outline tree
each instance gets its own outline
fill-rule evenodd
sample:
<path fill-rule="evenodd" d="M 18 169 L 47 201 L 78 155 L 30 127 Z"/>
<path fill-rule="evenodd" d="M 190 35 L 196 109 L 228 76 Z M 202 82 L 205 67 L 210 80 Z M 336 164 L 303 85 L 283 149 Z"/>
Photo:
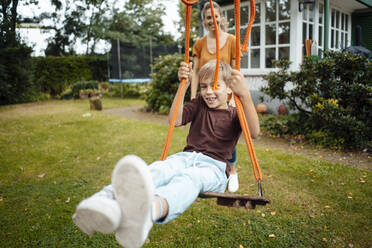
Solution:
<path fill-rule="evenodd" d="M 17 9 L 19 1 L 20 0 L 1 0 L 0 3 L 1 10 L 0 29 L 0 47 L 4 48 L 5 47 L 15 46 L 17 42 L 16 35 L 17 13 Z"/>
<path fill-rule="evenodd" d="M 107 20 L 108 27 L 106 31 L 102 33 L 104 39 L 111 40 L 114 45 L 112 48 L 112 54 L 116 55 L 116 41 L 120 41 L 121 54 L 126 55 L 121 57 L 122 75 L 129 77 L 148 77 L 150 73 L 150 64 L 152 64 L 149 52 L 153 51 L 153 57 L 163 54 L 173 53 L 177 50 L 176 45 L 170 34 L 165 34 L 163 30 L 164 25 L 161 17 L 165 14 L 163 5 L 151 0 L 129 0 L 123 7 L 124 11 L 115 8 L 112 20 Z"/>
<path fill-rule="evenodd" d="M 0 0 L 0 18 L 1 16 L 0 23 L 0 105 L 12 103 L 24 102 L 29 100 L 35 96 L 35 87 L 31 80 L 31 68 L 30 57 L 32 49 L 19 41 L 19 39 L 16 34 L 16 29 L 18 18 L 18 14 L 17 9 L 19 1 L 17 0 Z M 31 0 L 26 2 L 26 4 L 32 4 L 37 1 Z"/>
<path fill-rule="evenodd" d="M 56 0 L 50 0 L 55 8 L 55 12 L 51 13 L 44 13 L 41 15 L 41 19 L 47 22 L 53 23 L 48 28 L 55 30 L 55 35 L 48 40 L 48 47 L 46 53 L 53 55 L 60 55 L 75 54 L 74 45 L 78 39 L 86 45 L 85 54 L 94 54 L 97 42 L 102 36 L 102 30 L 105 30 L 105 15 L 110 16 L 111 12 L 109 8 L 109 2 L 106 0 L 85 0 L 77 1 L 65 0 L 63 5 L 62 1 Z"/>
<path fill-rule="evenodd" d="M 108 1 L 104 0 L 82 0 L 83 5 L 77 5 L 76 9 L 69 14 L 64 22 L 65 29 L 67 35 L 76 37 L 81 38 L 83 43 L 85 43 L 86 47 L 86 54 L 94 54 L 95 49 L 97 42 L 100 38 L 103 30 L 104 30 L 104 14 L 110 13 Z"/>
<path fill-rule="evenodd" d="M 190 48 L 195 43 L 198 38 L 200 33 L 199 26 L 199 12 L 198 7 L 200 3 L 193 5 L 191 16 L 190 31 Z M 180 39 L 179 38 L 179 43 L 185 44 L 185 35 L 186 29 L 185 31 L 186 15 L 186 5 L 179 1 L 179 7 L 178 9 L 181 19 L 177 24 L 177 29 L 182 35 Z"/>
<path fill-rule="evenodd" d="M 164 11 L 165 7 L 159 3 L 155 5 L 153 0 L 130 0 L 124 4 L 124 11 L 121 11 L 115 8 L 112 20 L 108 22 L 109 26 L 107 32 L 103 33 L 103 37 L 107 39 L 118 39 L 123 42 L 126 43 L 138 44 L 142 42 L 148 42 L 150 37 L 152 37 L 153 42 L 163 42 L 167 43 L 172 42 L 172 38 L 170 35 L 166 35 L 163 30 L 164 24 L 161 18 L 165 13 Z"/>

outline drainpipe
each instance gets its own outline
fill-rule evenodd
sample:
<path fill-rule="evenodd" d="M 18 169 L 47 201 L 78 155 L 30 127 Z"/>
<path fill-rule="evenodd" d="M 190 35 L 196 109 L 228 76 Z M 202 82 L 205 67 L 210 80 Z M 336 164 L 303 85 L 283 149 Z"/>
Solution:
<path fill-rule="evenodd" d="M 329 15 L 329 0 L 325 0 L 324 13 L 324 51 L 327 51 L 329 48 Z"/>

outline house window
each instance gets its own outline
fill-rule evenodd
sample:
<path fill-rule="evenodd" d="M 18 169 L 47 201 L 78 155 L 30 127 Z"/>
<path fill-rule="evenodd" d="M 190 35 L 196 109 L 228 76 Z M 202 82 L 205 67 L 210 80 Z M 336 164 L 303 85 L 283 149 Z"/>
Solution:
<path fill-rule="evenodd" d="M 249 50 L 247 54 L 243 54 L 241 61 L 241 69 L 257 69 L 274 68 L 273 60 L 284 59 L 290 59 L 290 0 L 267 0 L 265 1 L 256 1 L 256 13 L 255 18 L 250 35 L 249 46 Z M 241 43 L 243 42 L 245 33 L 249 22 L 250 4 L 247 0 L 241 3 Z M 234 22 L 234 5 L 229 6 L 224 8 L 224 13 L 229 23 L 228 32 L 233 34 L 235 33 Z"/>
<path fill-rule="evenodd" d="M 332 7 L 331 12 L 331 26 L 330 30 L 331 34 L 330 45 L 330 50 L 340 50 L 348 46 L 349 42 L 349 15 L 338 10 Z"/>
<path fill-rule="evenodd" d="M 314 40 L 314 27 L 315 15 L 314 6 L 311 4 L 307 4 L 306 6 L 305 4 L 303 11 L 302 10 L 303 28 L 302 38 L 303 52 L 304 57 L 306 54 L 305 48 L 304 43 L 305 45 L 305 40 Z"/>
<path fill-rule="evenodd" d="M 273 60 L 284 59 L 289 60 L 290 32 L 290 0 L 270 0 L 265 2 L 265 13 L 266 11 L 265 26 L 266 33 L 265 42 L 265 68 L 274 68 Z"/>

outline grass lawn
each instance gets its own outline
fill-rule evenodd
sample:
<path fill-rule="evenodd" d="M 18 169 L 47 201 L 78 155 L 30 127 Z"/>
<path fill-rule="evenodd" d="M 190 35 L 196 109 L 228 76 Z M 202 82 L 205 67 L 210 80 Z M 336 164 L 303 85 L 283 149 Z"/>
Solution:
<path fill-rule="evenodd" d="M 84 234 L 73 224 L 71 217 L 78 203 L 109 183 L 112 170 L 119 159 L 125 154 L 137 154 L 149 163 L 160 158 L 162 148 L 168 127 L 119 117 L 98 111 L 89 112 L 88 100 L 52 101 L 37 104 L 29 104 L 0 107 L 0 247 L 119 247 L 113 235 L 97 234 L 90 238 Z M 179 218 L 163 226 L 154 226 L 145 247 L 329 247 L 372 247 L 372 171 L 287 154 L 281 151 L 257 146 L 256 150 L 264 178 L 264 195 L 273 202 L 265 207 L 259 206 L 254 210 L 250 210 L 217 206 L 213 199 L 199 199 Z M 256 185 L 245 145 L 238 145 L 240 186 L 240 193 L 256 194 Z M 176 128 L 169 154 L 183 150 L 187 128 Z M 144 104 L 141 100 L 127 100 L 104 98 L 103 108 Z"/>

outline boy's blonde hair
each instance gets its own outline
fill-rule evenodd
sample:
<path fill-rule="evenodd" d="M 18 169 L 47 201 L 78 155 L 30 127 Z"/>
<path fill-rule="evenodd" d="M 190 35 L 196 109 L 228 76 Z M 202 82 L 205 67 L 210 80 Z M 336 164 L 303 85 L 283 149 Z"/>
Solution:
<path fill-rule="evenodd" d="M 199 82 L 201 82 L 203 78 L 212 76 L 214 79 L 214 75 L 216 67 L 216 60 L 211 60 L 202 66 L 199 72 Z M 219 66 L 219 78 L 220 78 L 225 82 L 227 86 L 229 86 L 229 82 L 231 75 L 232 69 L 230 65 L 222 61 L 220 61 Z"/>
<path fill-rule="evenodd" d="M 220 24 L 222 31 L 226 31 L 228 26 L 228 23 L 223 13 L 221 8 L 216 2 L 212 1 L 213 6 L 215 14 L 218 11 L 221 17 L 221 22 Z M 208 2 L 206 2 L 203 7 L 202 12 L 202 20 L 204 21 L 206 11 L 209 9 L 210 9 L 210 3 Z"/>

